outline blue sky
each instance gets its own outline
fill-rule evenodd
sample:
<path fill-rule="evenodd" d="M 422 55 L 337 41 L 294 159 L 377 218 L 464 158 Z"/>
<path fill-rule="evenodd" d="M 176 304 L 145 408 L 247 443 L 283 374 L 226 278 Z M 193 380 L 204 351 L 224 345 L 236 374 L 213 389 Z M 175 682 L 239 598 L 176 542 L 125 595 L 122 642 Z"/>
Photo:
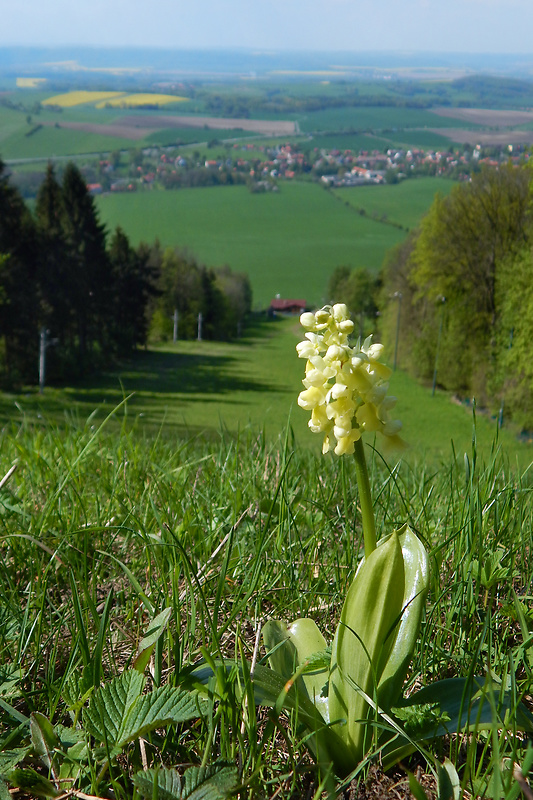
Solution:
<path fill-rule="evenodd" d="M 136 45 L 187 48 L 238 47 L 283 50 L 367 51 L 384 50 L 484 53 L 532 53 L 533 0 L 383 0 L 152 0 L 0 0 L 2 11 L 0 45 L 52 45 L 68 44 L 114 46 Z"/>

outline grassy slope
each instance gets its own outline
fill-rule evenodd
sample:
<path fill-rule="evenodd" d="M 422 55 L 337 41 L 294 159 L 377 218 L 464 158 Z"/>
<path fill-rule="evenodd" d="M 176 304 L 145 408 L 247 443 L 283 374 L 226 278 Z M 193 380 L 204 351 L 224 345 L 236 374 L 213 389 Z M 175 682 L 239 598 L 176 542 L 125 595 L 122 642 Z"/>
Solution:
<path fill-rule="evenodd" d="M 344 201 L 349 203 L 355 208 L 363 208 L 369 214 L 374 214 L 379 217 L 385 214 L 389 221 L 397 223 L 409 228 L 415 228 L 421 218 L 429 209 L 436 194 L 447 195 L 455 184 L 450 180 L 428 177 L 429 178 L 407 180 L 399 184 L 382 186 L 365 186 L 334 190 L 334 193 Z"/>
<path fill-rule="evenodd" d="M 233 431 L 250 426 L 253 431 L 264 430 L 269 438 L 275 438 L 286 428 L 289 418 L 299 445 L 320 452 L 321 440 L 307 430 L 308 413 L 301 410 L 296 403 L 305 364 L 298 360 L 294 348 L 303 333 L 295 318 L 276 323 L 261 323 L 251 330 L 247 338 L 232 344 L 208 342 L 183 342 L 163 345 L 151 351 L 138 353 L 135 359 L 121 368 L 75 386 L 58 389 L 47 387 L 42 398 L 35 392 L 18 395 L 0 395 L 0 424 L 23 417 L 31 421 L 44 417 L 58 422 L 70 416 L 84 420 L 97 409 L 96 419 L 101 420 L 133 392 L 125 412 L 123 408 L 117 412 L 117 420 L 124 419 L 140 431 L 161 430 L 166 438 L 203 434 L 213 439 L 223 427 Z M 450 458 L 453 443 L 459 458 L 470 449 L 473 426 L 471 411 L 451 403 L 448 394 L 438 393 L 432 399 L 430 389 L 419 385 L 399 370 L 391 379 L 391 392 L 399 397 L 397 413 L 404 425 L 404 437 L 410 444 L 408 461 L 428 456 L 431 461 Z M 524 465 L 533 458 L 533 447 L 516 442 L 511 430 L 503 429 L 500 439 L 508 454 Z M 495 421 L 486 415 L 478 415 L 477 428 L 480 450 L 488 455 L 496 433 Z"/>
<path fill-rule="evenodd" d="M 229 264 L 232 269 L 246 272 L 251 276 L 255 306 L 264 307 L 277 292 L 284 297 L 303 297 L 310 303 L 321 303 L 330 272 L 340 264 L 378 269 L 387 250 L 402 238 L 402 232 L 360 217 L 317 185 L 283 183 L 279 193 L 252 194 L 243 186 L 210 188 L 109 196 L 97 199 L 102 221 L 111 229 L 120 224 L 135 245 L 141 240 L 152 242 L 157 236 L 163 245 L 186 247 L 210 267 Z"/>

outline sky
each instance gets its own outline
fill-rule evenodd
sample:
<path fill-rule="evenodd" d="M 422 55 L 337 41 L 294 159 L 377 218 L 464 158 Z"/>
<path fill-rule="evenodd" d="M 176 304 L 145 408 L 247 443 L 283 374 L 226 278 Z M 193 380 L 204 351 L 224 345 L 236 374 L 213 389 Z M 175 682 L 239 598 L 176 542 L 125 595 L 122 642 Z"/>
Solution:
<path fill-rule="evenodd" d="M 43 45 L 154 46 L 168 48 L 230 48 L 241 47 L 271 50 L 362 51 L 391 51 L 532 54 L 533 0 L 374 0 L 151 0 L 0 0 L 1 17 L 0 46 L 17 45 Z"/>

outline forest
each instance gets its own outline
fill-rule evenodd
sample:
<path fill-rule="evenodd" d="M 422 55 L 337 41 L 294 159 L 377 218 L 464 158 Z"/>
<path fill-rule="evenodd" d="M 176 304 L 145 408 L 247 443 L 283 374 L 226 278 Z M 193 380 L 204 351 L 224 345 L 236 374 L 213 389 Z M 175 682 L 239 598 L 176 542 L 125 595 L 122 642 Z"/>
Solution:
<path fill-rule="evenodd" d="M 246 276 L 233 273 L 227 266 L 216 271 L 198 263 L 193 257 L 172 249 L 164 251 L 157 241 L 132 247 L 125 233 L 118 226 L 110 236 L 99 220 L 94 200 L 79 169 L 69 162 L 59 183 L 50 164 L 37 196 L 34 214 L 30 211 L 17 189 L 10 184 L 4 165 L 0 161 L 0 376 L 6 385 L 36 382 L 41 331 L 46 331 L 50 347 L 47 372 L 52 379 L 76 378 L 128 354 L 151 339 L 160 339 L 173 335 L 173 317 L 179 320 L 179 338 L 232 339 L 240 331 L 252 302 L 250 283 Z"/>

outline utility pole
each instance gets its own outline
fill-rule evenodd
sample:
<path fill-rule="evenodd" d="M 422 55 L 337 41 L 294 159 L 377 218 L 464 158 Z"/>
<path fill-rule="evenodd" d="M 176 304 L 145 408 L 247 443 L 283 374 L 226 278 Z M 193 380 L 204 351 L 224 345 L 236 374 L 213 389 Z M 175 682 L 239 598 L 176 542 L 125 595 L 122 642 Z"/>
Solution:
<path fill-rule="evenodd" d="M 47 337 L 47 330 L 43 327 L 40 331 L 39 365 L 39 393 L 42 394 L 44 390 L 46 371 L 46 359 Z"/>
<path fill-rule="evenodd" d="M 40 331 L 39 363 L 39 393 L 43 395 L 46 377 L 46 351 L 49 346 L 55 345 L 59 342 L 57 338 L 51 339 L 48 338 L 49 332 L 46 328 L 42 327 Z"/>
<path fill-rule="evenodd" d="M 202 312 L 198 312 L 198 331 L 197 340 L 200 341 L 202 340 L 202 327 L 203 317 Z"/>
<path fill-rule="evenodd" d="M 178 310 L 177 307 L 174 311 L 173 318 L 173 343 L 177 342 L 178 338 Z"/>

